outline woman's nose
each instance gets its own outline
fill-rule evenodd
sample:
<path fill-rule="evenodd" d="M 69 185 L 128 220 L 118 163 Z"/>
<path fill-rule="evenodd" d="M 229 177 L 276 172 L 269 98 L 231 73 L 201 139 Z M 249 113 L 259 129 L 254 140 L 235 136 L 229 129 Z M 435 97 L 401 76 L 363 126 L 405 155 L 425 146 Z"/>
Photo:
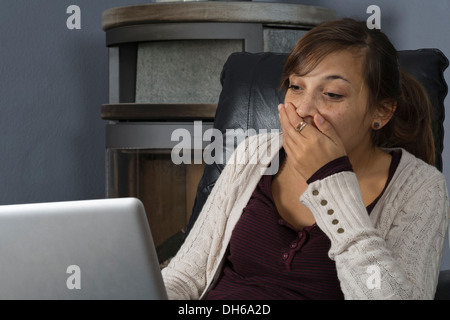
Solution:
<path fill-rule="evenodd" d="M 302 118 L 305 119 L 309 117 L 313 117 L 316 112 L 317 114 L 317 102 L 314 96 L 305 94 L 300 98 L 298 99 L 294 99 L 290 101 L 294 106 L 298 115 Z"/>

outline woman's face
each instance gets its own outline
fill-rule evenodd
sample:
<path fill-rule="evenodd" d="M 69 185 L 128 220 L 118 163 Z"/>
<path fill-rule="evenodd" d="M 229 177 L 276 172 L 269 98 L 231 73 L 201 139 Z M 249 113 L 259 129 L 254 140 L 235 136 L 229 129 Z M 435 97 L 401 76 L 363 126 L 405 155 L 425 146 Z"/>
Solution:
<path fill-rule="evenodd" d="M 286 93 L 285 102 L 291 102 L 295 107 L 298 115 L 310 123 L 317 112 L 331 123 L 344 144 L 347 153 L 351 153 L 356 148 L 370 145 L 370 134 L 373 118 L 367 114 L 368 91 L 363 78 L 363 55 L 348 51 L 340 51 L 326 56 L 310 73 L 303 76 L 293 74 L 289 78 L 289 88 Z"/>

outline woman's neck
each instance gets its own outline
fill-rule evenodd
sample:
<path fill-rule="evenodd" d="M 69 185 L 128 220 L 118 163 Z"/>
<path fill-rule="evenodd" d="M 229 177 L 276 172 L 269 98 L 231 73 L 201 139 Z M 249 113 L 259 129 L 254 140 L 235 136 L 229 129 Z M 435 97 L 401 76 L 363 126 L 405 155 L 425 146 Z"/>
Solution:
<path fill-rule="evenodd" d="M 384 168 L 386 161 L 390 156 L 380 148 L 370 145 L 365 148 L 359 148 L 347 154 L 349 158 L 353 168 L 353 170 L 358 177 L 364 177 L 365 175 L 378 170 L 380 168 Z"/>

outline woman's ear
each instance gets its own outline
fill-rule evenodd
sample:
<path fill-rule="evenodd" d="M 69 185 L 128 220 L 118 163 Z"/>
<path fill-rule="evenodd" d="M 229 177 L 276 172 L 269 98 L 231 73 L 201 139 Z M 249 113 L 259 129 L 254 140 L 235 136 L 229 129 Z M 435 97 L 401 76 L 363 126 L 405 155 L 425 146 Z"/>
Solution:
<path fill-rule="evenodd" d="M 377 130 L 381 129 L 383 127 L 390 121 L 396 110 L 397 106 L 397 101 L 392 99 L 386 99 L 381 102 L 374 113 L 372 124 L 372 129 Z"/>

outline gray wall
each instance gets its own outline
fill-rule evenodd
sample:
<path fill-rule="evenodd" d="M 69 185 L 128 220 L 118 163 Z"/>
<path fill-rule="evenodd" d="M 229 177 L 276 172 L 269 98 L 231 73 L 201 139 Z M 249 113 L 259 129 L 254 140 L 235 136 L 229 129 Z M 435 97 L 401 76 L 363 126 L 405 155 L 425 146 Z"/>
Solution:
<path fill-rule="evenodd" d="M 104 145 L 104 122 L 100 117 L 100 105 L 108 102 L 108 57 L 101 25 L 101 12 L 112 7 L 146 3 L 150 1 L 104 0 L 77 0 L 73 1 L 53 0 L 0 0 L 0 198 L 0 205 L 23 203 L 103 198 L 105 194 Z M 300 0 L 291 2 L 323 6 L 335 9 L 339 16 L 349 16 L 362 19 L 367 19 L 366 8 L 373 3 L 381 7 L 382 30 L 389 35 L 398 49 L 412 49 L 422 47 L 438 47 L 450 58 L 450 41 L 448 37 L 450 22 L 447 16 L 450 11 L 450 0 L 436 0 L 432 2 L 415 0 L 378 0 L 374 1 L 348 0 Z M 66 26 L 66 8 L 73 4 L 81 7 L 81 30 L 68 30 Z M 444 153 L 444 173 L 450 181 L 450 142 L 450 118 L 445 121 L 446 139 Z M 450 252 L 447 239 L 442 269 L 450 269 Z M 450 84 L 448 71 L 445 77 Z"/>

